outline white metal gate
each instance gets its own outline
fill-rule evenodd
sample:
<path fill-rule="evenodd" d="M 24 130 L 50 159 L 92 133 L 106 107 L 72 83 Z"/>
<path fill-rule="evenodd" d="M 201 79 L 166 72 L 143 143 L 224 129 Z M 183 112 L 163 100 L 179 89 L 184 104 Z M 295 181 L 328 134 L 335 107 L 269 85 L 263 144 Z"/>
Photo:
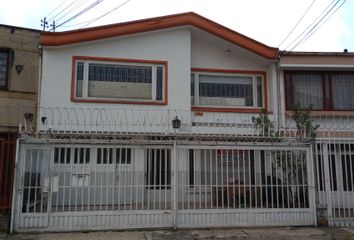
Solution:
<path fill-rule="evenodd" d="M 149 145 L 118 144 L 114 145 L 74 144 L 22 144 L 20 150 L 21 154 L 16 169 L 16 186 L 14 228 L 18 231 L 59 231 L 105 229 L 180 227 L 260 226 L 301 225 L 315 225 L 315 198 L 312 159 L 309 146 L 241 145 L 187 145 L 183 144 Z"/>
<path fill-rule="evenodd" d="M 316 143 L 315 154 L 316 189 L 317 197 L 317 201 L 319 208 L 326 209 L 328 224 L 330 226 L 354 226 L 354 143 L 352 140 L 344 139 L 326 139 L 324 140 L 320 140 Z"/>
<path fill-rule="evenodd" d="M 219 227 L 242 226 L 281 226 L 316 225 L 315 213 L 314 188 L 310 147 L 257 146 L 240 146 L 179 146 L 178 169 L 178 194 L 177 203 L 178 207 L 177 226 L 182 227 Z M 180 161 L 185 158 L 190 161 Z"/>

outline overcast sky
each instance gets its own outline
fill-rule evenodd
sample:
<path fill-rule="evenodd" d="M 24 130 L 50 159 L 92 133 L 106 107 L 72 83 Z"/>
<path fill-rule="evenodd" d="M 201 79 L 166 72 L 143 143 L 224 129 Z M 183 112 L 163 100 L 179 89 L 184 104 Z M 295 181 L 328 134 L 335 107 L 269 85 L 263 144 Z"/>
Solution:
<path fill-rule="evenodd" d="M 311 7 L 307 14 L 284 44 L 280 45 L 281 50 L 290 50 L 292 46 L 287 47 L 295 39 L 311 24 L 313 23 L 333 0 L 235 0 L 131 0 L 115 11 L 86 27 L 122 22 L 191 11 L 195 12 L 216 22 L 272 47 L 277 47 L 303 15 L 311 4 Z M 46 16 L 51 20 L 56 20 L 57 25 L 63 22 L 97 0 L 2 0 L 0 11 L 0 24 L 5 24 L 40 29 L 40 19 Z M 334 51 L 341 52 L 345 48 L 354 52 L 354 0 L 347 0 L 313 35 L 297 47 L 295 51 Z M 95 18 L 113 9 L 128 0 L 104 0 L 95 7 L 81 16 L 57 29 L 57 31 L 63 31 L 79 28 L 86 24 L 78 24 Z M 75 5 L 80 7 L 67 14 Z M 335 9 L 346 0 L 340 0 Z M 70 6 L 59 15 L 55 16 L 68 6 Z M 50 12 L 62 3 L 56 11 Z"/>

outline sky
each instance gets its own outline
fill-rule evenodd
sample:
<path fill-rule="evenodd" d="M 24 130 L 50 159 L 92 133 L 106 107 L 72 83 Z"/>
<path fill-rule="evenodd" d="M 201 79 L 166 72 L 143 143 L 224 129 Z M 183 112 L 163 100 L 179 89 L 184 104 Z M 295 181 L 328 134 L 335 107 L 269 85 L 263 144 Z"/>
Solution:
<path fill-rule="evenodd" d="M 354 0 L 335 0 L 339 2 L 334 9 L 344 2 L 342 6 L 316 31 L 308 38 L 294 48 L 295 44 L 301 39 L 301 34 L 307 29 L 312 29 L 311 25 L 334 0 L 213 0 L 128 0 L 103 0 L 96 6 L 79 17 L 59 27 L 55 31 L 66 31 L 83 27 L 89 27 L 135 20 L 192 11 L 231 29 L 272 47 L 278 47 L 282 50 L 307 51 L 342 52 L 345 48 L 354 53 Z M 37 29 L 41 29 L 40 20 L 47 16 L 50 24 L 54 20 L 59 25 L 77 13 L 97 0 L 3 0 L 0 9 L 0 24 L 4 24 Z M 111 13 L 87 26 L 85 22 L 95 19 L 120 5 L 124 4 Z M 300 22 L 284 43 L 280 44 L 298 22 Z M 301 22 L 298 20 L 307 12 Z"/>

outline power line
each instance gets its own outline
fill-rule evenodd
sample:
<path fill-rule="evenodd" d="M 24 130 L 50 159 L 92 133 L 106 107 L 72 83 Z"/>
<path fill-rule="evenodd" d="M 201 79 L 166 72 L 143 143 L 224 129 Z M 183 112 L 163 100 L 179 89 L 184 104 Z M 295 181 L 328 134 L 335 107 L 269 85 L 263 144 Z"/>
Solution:
<path fill-rule="evenodd" d="M 75 5 L 64 14 L 59 18 L 55 20 L 58 21 L 59 21 L 71 13 L 75 10 L 82 6 L 85 2 L 85 0 L 81 0 L 77 2 L 76 5 Z"/>
<path fill-rule="evenodd" d="M 313 32 L 316 28 L 328 15 L 341 0 L 337 0 L 333 6 L 326 12 L 325 13 L 320 19 L 320 20 L 316 22 L 308 32 L 289 50 L 291 51 L 297 47 L 303 40 Z"/>
<path fill-rule="evenodd" d="M 61 23 L 57 26 L 57 28 L 65 24 L 66 23 L 71 21 L 83 14 L 87 12 L 99 4 L 103 1 L 105 0 L 98 0 L 96 1 L 78 13 L 71 17 L 65 21 Z"/>
<path fill-rule="evenodd" d="M 305 12 L 296 24 L 287 35 L 281 42 L 278 46 L 278 48 L 284 43 L 293 32 L 301 21 L 302 21 L 305 16 L 311 8 L 315 2 L 317 0 L 313 0 L 306 10 Z"/>
<path fill-rule="evenodd" d="M 328 9 L 331 8 L 332 4 L 333 4 L 337 1 L 337 3 L 341 0 L 333 0 L 321 13 L 309 26 L 308 24 L 308 27 L 300 34 L 289 44 L 284 48 L 287 49 L 300 39 L 305 33 L 310 31 L 312 30 L 309 30 L 313 25 L 320 21 L 319 19 L 326 13 L 326 10 L 328 13 Z"/>
<path fill-rule="evenodd" d="M 337 12 L 344 4 L 347 0 L 345 0 L 329 15 L 326 19 L 326 20 L 319 25 L 318 26 L 318 27 L 311 32 L 305 39 L 303 39 L 295 46 L 289 51 L 291 51 L 302 44 L 306 41 L 320 28 Z"/>
<path fill-rule="evenodd" d="M 55 11 L 59 8 L 66 2 L 69 0 L 65 0 L 61 3 L 48 14 L 46 16 L 47 18 Z"/>
<path fill-rule="evenodd" d="M 67 6 L 54 16 L 49 19 L 49 21 L 53 20 L 54 19 L 64 12 L 75 3 L 75 1 L 78 1 L 76 0 L 71 3 Z"/>
<path fill-rule="evenodd" d="M 132 0 L 128 0 L 124 2 L 113 9 L 102 15 L 94 19 L 88 23 L 80 27 L 81 28 L 85 27 L 102 18 L 111 13 L 119 8 L 123 6 Z"/>

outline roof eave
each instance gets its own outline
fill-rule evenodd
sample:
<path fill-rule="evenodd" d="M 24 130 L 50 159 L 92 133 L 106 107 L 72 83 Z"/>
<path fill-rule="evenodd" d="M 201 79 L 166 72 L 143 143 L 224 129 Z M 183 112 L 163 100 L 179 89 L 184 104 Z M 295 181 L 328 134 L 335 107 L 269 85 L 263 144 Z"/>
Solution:
<path fill-rule="evenodd" d="M 130 22 L 107 25 L 103 26 L 71 31 L 54 33 L 50 32 L 42 32 L 40 38 L 40 44 L 43 46 L 58 46 L 83 42 L 121 36 L 164 29 L 186 25 L 190 25 L 201 29 L 246 49 L 268 59 L 276 59 L 279 49 L 270 47 L 225 27 L 197 14 L 189 12 L 190 13 L 185 13 L 147 19 Z"/>

